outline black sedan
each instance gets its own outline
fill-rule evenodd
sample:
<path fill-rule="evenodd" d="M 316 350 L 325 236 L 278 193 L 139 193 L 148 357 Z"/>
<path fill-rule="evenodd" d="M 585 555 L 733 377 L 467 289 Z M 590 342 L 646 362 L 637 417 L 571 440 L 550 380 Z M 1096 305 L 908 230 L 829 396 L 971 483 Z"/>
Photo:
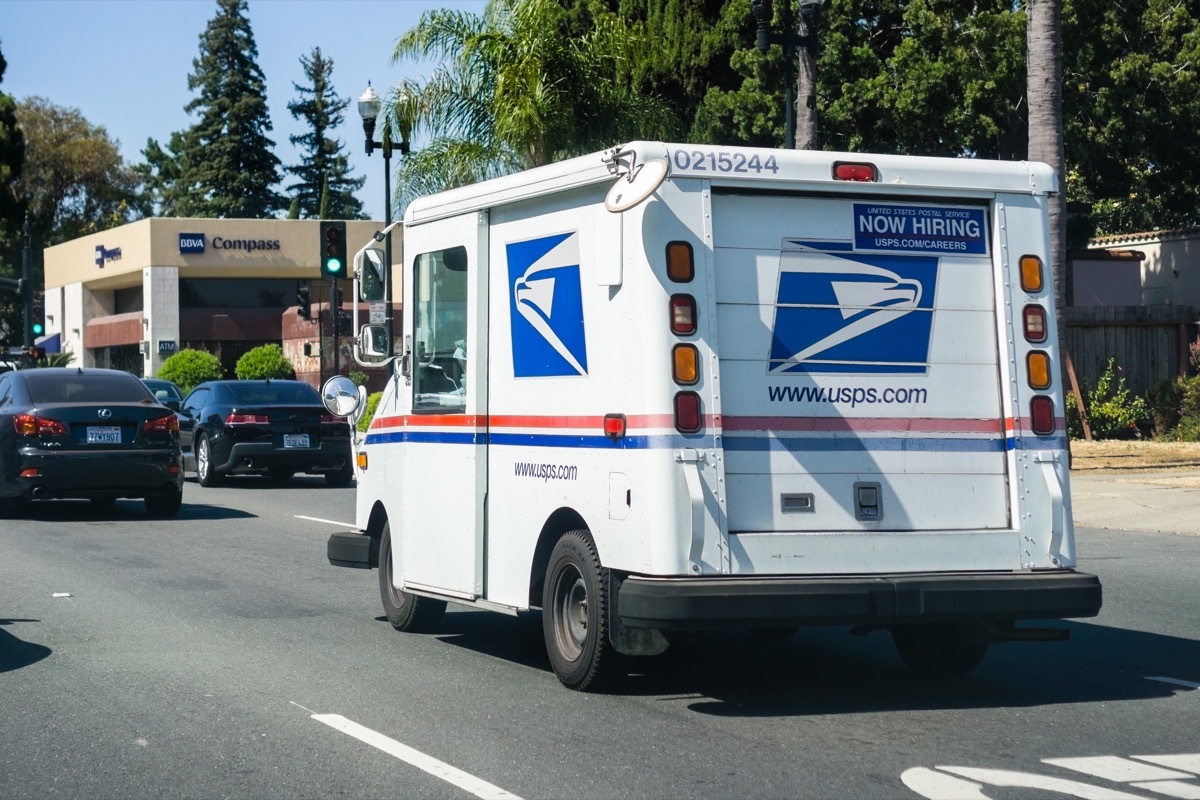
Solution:
<path fill-rule="evenodd" d="M 27 500 L 86 498 L 98 504 L 110 504 L 119 498 L 143 498 L 148 514 L 173 517 L 181 508 L 183 477 L 178 418 L 171 410 L 161 405 L 134 375 L 112 369 L 41 368 L 9 371 L 0 375 L 0 515 L 13 516 Z"/>
<path fill-rule="evenodd" d="M 258 474 L 284 481 L 297 472 L 323 474 L 330 486 L 347 486 L 353 479 L 350 431 L 347 421 L 327 413 L 316 390 L 305 382 L 292 380 L 228 380 L 200 383 L 184 400 L 180 409 L 180 431 L 186 467 L 195 472 L 200 486 L 217 486 L 227 475 Z"/>

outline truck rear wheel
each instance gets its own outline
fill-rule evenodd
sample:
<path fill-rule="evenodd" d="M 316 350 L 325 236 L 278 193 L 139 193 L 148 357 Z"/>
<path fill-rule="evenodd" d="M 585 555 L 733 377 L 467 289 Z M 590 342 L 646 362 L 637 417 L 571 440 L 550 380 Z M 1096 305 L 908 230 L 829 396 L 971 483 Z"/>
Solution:
<path fill-rule="evenodd" d="M 431 632 L 437 628 L 446 610 L 446 602 L 416 595 L 395 588 L 393 578 L 393 568 L 391 540 L 389 523 L 385 522 L 382 531 L 379 552 L 379 580 L 382 603 L 388 621 L 396 630 L 408 632 Z"/>
<path fill-rule="evenodd" d="M 561 683 L 569 688 L 584 691 L 595 691 L 609 684 L 615 676 L 618 656 L 609 639 L 608 623 L 609 607 L 608 585 L 590 532 L 581 530 L 567 533 L 555 545 L 548 564 L 543 593 L 543 630 L 546 649 L 553 668 Z"/>
<path fill-rule="evenodd" d="M 968 639 L 959 625 L 950 624 L 912 624 L 894 626 L 891 631 L 894 643 L 901 657 L 909 667 L 919 674 L 938 677 L 965 675 L 979 665 L 987 650 L 988 644 Z"/>

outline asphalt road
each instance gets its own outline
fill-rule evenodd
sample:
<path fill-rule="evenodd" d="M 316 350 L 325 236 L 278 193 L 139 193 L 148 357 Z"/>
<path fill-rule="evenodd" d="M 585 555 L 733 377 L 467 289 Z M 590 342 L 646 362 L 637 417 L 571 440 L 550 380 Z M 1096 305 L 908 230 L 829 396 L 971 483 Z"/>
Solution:
<path fill-rule="evenodd" d="M 636 664 L 626 685 L 613 695 L 584 695 L 562 689 L 545 661 L 538 615 L 515 618 L 452 607 L 439 634 L 398 634 L 380 616 L 375 573 L 328 567 L 323 548 L 334 522 L 352 520 L 353 489 L 328 489 L 320 478 L 297 478 L 284 488 L 252 480 L 209 490 L 188 482 L 179 520 L 150 520 L 132 500 L 107 509 L 69 502 L 34 505 L 26 519 L 0 522 L 0 798 L 470 798 L 756 798 L 1031 797 L 1035 786 L 1091 797 L 1078 786 L 1101 787 L 1133 797 L 1200 797 L 1200 536 L 1087 527 L 1077 533 L 1082 568 L 1099 574 L 1105 586 L 1105 608 L 1098 619 L 1070 624 L 1071 642 L 998 645 L 975 673 L 959 681 L 930 683 L 907 672 L 884 634 L 855 638 L 840 629 L 810 630 L 783 642 L 763 642 L 741 634 L 714 635 Z"/>

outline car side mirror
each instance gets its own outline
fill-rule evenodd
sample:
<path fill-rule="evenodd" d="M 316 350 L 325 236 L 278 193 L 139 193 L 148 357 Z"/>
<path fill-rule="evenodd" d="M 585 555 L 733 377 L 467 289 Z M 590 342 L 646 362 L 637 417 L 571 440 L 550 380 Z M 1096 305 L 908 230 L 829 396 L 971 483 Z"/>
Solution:
<path fill-rule="evenodd" d="M 364 302 L 376 302 L 384 299 L 387 276 L 387 268 L 383 251 L 376 248 L 367 248 L 364 252 L 358 277 L 359 299 Z"/>
<path fill-rule="evenodd" d="M 360 334 L 360 351 L 366 358 L 382 360 L 388 358 L 392 355 L 392 338 L 387 326 L 379 324 L 369 324 L 362 327 Z"/>

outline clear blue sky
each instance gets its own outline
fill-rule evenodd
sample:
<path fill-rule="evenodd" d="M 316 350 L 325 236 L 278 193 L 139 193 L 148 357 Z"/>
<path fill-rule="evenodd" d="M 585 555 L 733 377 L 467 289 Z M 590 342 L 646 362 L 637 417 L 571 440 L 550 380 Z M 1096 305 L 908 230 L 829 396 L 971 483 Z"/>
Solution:
<path fill-rule="evenodd" d="M 59 106 L 78 109 L 89 122 L 105 128 L 128 163 L 138 163 L 148 137 L 165 145 L 171 134 L 195 122 L 182 108 L 194 97 L 186 86 L 202 33 L 217 10 L 216 0 L 0 0 L 0 50 L 8 64 L 0 89 L 17 99 L 38 95 Z M 346 146 L 355 175 L 368 179 L 358 196 L 373 219 L 384 217 L 383 164 L 379 151 L 369 157 L 364 153 L 362 125 L 354 102 L 370 80 L 381 96 L 402 78 L 425 79 L 435 64 L 390 64 L 394 41 L 417 22 L 423 10 L 444 6 L 481 14 L 485 0 L 249 0 L 249 19 L 258 50 L 258 63 L 265 76 L 275 153 L 286 164 L 297 164 L 300 158 L 287 137 L 303 131 L 286 107 L 297 95 L 292 84 L 306 84 L 299 58 L 317 47 L 334 62 L 332 77 L 338 96 L 351 101 L 337 136 Z"/>

